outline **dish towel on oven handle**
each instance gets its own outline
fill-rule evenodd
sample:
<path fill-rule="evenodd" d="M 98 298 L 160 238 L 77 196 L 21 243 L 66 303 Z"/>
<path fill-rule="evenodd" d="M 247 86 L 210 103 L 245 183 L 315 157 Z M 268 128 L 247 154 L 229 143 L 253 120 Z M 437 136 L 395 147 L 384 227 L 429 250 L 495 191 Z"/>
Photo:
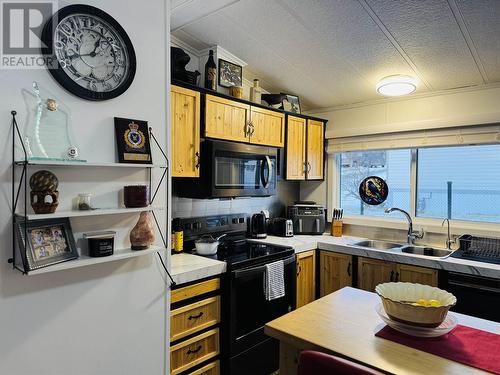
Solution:
<path fill-rule="evenodd" d="M 264 294 L 267 301 L 270 301 L 275 299 L 280 298 L 285 296 L 284 269 L 284 264 L 283 259 L 275 262 L 266 264 L 265 266 L 264 279 Z"/>

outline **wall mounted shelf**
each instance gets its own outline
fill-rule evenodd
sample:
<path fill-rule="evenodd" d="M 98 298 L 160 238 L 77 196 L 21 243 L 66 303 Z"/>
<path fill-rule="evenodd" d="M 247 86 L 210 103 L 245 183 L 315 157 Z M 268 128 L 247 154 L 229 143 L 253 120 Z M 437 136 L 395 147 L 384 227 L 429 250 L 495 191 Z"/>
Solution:
<path fill-rule="evenodd" d="M 102 168 L 100 167 L 111 168 L 168 168 L 167 165 L 155 164 L 143 164 L 121 163 L 104 163 L 86 162 L 68 161 L 34 160 L 16 160 L 13 164 L 18 165 L 47 166 L 50 167 L 95 167 Z"/>
<path fill-rule="evenodd" d="M 77 259 L 55 264 L 48 267 L 38 269 L 26 272 L 26 275 L 30 276 L 53 272 L 69 269 L 78 268 L 97 264 L 110 262 L 142 256 L 162 252 L 166 250 L 164 247 L 152 246 L 150 248 L 145 250 L 119 249 L 114 249 L 114 254 L 106 257 L 90 257 L 82 255 Z"/>
<path fill-rule="evenodd" d="M 92 216 L 111 215 L 124 214 L 148 211 L 155 211 L 164 210 L 164 207 L 158 206 L 147 206 L 149 207 L 135 208 L 104 208 L 84 211 L 80 210 L 58 211 L 54 213 L 48 214 L 40 214 L 28 213 L 25 218 L 30 221 L 33 220 L 40 220 L 56 218 L 85 217 Z M 17 217 L 22 219 L 24 215 L 19 213 L 15 213 Z"/>

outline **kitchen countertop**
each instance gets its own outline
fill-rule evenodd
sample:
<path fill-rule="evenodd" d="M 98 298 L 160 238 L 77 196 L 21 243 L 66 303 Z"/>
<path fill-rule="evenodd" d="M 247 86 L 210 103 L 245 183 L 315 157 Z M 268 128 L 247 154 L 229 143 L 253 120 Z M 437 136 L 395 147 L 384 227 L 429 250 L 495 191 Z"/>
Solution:
<path fill-rule="evenodd" d="M 326 233 L 322 235 L 296 235 L 293 237 L 285 237 L 269 236 L 265 239 L 252 239 L 249 241 L 276 245 L 279 246 L 288 246 L 293 247 L 296 253 L 316 249 L 378 259 L 387 261 L 407 264 L 462 273 L 482 276 L 500 279 L 500 264 L 486 263 L 450 257 L 443 259 L 404 253 L 388 250 L 378 250 L 356 246 L 351 244 L 353 241 L 366 239 L 362 238 L 345 236 L 341 237 L 333 237 Z"/>
<path fill-rule="evenodd" d="M 226 271 L 226 264 L 225 262 L 197 255 L 185 253 L 178 254 L 171 255 L 171 274 L 174 280 L 178 284 L 182 284 L 201 279 L 221 274 Z"/>

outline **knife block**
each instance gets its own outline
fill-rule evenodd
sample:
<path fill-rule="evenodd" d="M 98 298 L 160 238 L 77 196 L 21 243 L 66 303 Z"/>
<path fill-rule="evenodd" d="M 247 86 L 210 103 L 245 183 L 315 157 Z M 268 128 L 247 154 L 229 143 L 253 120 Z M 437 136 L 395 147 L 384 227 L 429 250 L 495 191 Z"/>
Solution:
<path fill-rule="evenodd" d="M 341 220 L 334 220 L 333 222 L 332 220 L 331 231 L 331 235 L 335 237 L 342 237 L 343 231 L 343 221 Z"/>

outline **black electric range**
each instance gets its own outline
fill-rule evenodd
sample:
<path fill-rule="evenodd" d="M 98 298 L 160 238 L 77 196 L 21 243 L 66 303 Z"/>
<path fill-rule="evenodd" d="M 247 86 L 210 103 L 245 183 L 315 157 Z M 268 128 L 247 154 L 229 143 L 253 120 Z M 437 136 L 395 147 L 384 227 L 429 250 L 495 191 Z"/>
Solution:
<path fill-rule="evenodd" d="M 279 343 L 264 334 L 264 324 L 295 309 L 296 281 L 296 262 L 293 248 L 251 242 L 246 239 L 247 229 L 247 214 L 228 214 L 182 219 L 180 224 L 184 230 L 184 250 L 195 253 L 194 241 L 204 235 L 216 236 L 226 234 L 222 239 L 216 254 L 208 257 L 227 262 L 227 273 L 222 277 L 221 298 L 222 303 L 221 346 L 221 374 L 251 375 L 270 374 L 279 369 Z M 271 301 L 266 300 L 264 293 L 264 277 L 267 263 L 283 260 L 284 270 L 285 296 Z"/>

